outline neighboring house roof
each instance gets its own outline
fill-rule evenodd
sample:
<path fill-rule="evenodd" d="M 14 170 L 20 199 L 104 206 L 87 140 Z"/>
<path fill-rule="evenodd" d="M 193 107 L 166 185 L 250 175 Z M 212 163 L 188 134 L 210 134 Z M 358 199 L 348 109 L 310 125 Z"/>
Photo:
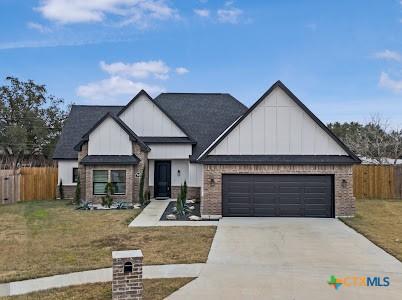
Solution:
<path fill-rule="evenodd" d="M 283 165 L 290 164 L 298 165 L 313 164 L 317 165 L 347 164 L 351 164 L 355 163 L 355 160 L 349 156 L 327 155 L 211 155 L 202 159 L 200 163 L 207 164 L 221 164 L 226 165 L 235 164 L 279 164 Z"/>
<path fill-rule="evenodd" d="M 188 135 L 198 143 L 193 148 L 193 153 L 190 160 L 195 161 L 198 157 L 224 130 L 238 118 L 247 111 L 247 107 L 229 94 L 223 93 L 162 93 L 153 100 L 157 104 L 178 123 L 179 123 Z"/>
<path fill-rule="evenodd" d="M 112 165 L 116 164 L 123 165 L 133 165 L 138 164 L 140 160 L 137 156 L 133 155 L 88 155 L 81 160 L 80 163 L 84 165 L 99 165 L 97 164 L 106 165 Z"/>
<path fill-rule="evenodd" d="M 80 141 L 83 135 L 91 129 L 98 120 L 108 112 L 109 112 L 115 115 L 124 107 L 120 106 L 107 106 L 85 105 L 73 105 L 68 118 L 65 123 L 60 137 L 53 154 L 53 159 L 66 159 L 77 160 L 78 156 L 77 152 L 74 148 Z"/>
<path fill-rule="evenodd" d="M 150 151 L 150 148 L 131 130 L 120 118 L 116 117 L 113 113 L 109 112 L 108 112 L 94 124 L 82 137 L 81 141 L 76 145 L 74 147 L 75 150 L 80 151 L 83 144 L 89 140 L 89 136 L 99 125 L 103 123 L 103 121 L 110 117 L 111 118 L 129 135 L 130 140 L 131 140 L 139 144 L 142 150 L 146 151 Z"/>
<path fill-rule="evenodd" d="M 361 161 L 339 138 L 312 113 L 282 82 L 278 80 L 278 81 L 271 86 L 237 121 L 228 129 L 216 139 L 210 147 L 198 158 L 200 162 L 206 159 L 207 155 L 240 123 L 270 94 L 274 91 L 275 88 L 280 87 L 301 109 L 308 115 L 312 118 L 314 122 L 328 134 L 352 159 L 352 162 L 356 163 L 360 163 Z M 239 159 L 239 163 L 245 155 L 234 155 Z M 264 163 L 269 163 L 269 161 L 264 161 Z M 270 158 L 270 155 L 264 157 Z M 263 161 L 260 162 L 263 163 Z"/>

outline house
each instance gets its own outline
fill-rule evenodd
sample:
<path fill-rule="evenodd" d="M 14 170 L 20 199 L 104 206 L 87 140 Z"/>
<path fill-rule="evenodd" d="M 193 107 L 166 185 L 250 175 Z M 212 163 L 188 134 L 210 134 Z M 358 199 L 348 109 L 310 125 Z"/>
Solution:
<path fill-rule="evenodd" d="M 189 187 L 189 198 L 201 198 L 201 211 L 203 218 L 210 219 L 225 216 L 258 216 L 329 217 L 353 215 L 355 210 L 353 192 L 352 165 L 360 163 L 359 158 L 346 147 L 283 83 L 278 81 L 256 102 L 248 109 L 230 94 L 163 93 L 153 99 L 144 91 L 139 92 L 126 106 L 94 106 L 74 105 L 55 150 L 54 159 L 58 161 L 59 178 L 63 183 L 66 195 L 73 196 L 78 175 L 80 179 L 82 199 L 99 202 L 107 182 L 113 182 L 115 198 L 137 202 L 141 175 L 145 171 L 145 189 L 150 191 L 151 197 L 160 198 L 176 197 L 181 184 L 186 181 Z"/>

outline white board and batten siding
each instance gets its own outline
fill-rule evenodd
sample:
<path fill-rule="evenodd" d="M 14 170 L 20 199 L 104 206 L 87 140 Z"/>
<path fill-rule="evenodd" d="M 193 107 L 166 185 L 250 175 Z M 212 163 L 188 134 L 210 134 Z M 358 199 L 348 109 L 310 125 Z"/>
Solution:
<path fill-rule="evenodd" d="M 88 147 L 88 155 L 132 155 L 132 143 L 129 136 L 120 126 L 117 122 L 110 117 L 104 120 L 95 130 L 91 132 L 89 136 Z"/>
<path fill-rule="evenodd" d="M 190 144 L 152 144 L 148 146 L 152 149 L 151 150 L 148 154 L 148 159 L 189 159 L 189 157 L 192 153 L 192 145 Z"/>
<path fill-rule="evenodd" d="M 58 182 L 59 184 L 61 179 L 63 184 L 64 185 L 75 185 L 77 184 L 73 182 L 73 168 L 78 168 L 78 160 L 59 160 L 58 163 Z"/>
<path fill-rule="evenodd" d="M 213 155 L 348 155 L 337 143 L 334 139 L 330 136 L 298 105 L 284 92 L 281 88 L 277 87 L 249 114 L 208 154 Z"/>
<path fill-rule="evenodd" d="M 203 165 L 190 163 L 189 160 L 171 160 L 171 186 L 179 186 L 186 181 L 187 185 L 191 187 L 202 187 L 202 177 Z M 154 172 L 155 160 L 149 160 L 149 185 L 152 186 L 154 185 Z M 178 172 L 180 169 L 180 174 Z"/>
<path fill-rule="evenodd" d="M 144 95 L 140 95 L 119 117 L 139 136 L 153 136 L 176 137 L 186 137 L 185 133 L 172 121 L 150 100 Z"/>

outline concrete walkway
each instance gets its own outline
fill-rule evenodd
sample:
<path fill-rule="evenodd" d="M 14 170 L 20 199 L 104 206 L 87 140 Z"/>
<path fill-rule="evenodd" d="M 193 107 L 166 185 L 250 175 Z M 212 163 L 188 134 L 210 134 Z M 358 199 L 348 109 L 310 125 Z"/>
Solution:
<path fill-rule="evenodd" d="M 402 299 L 402 263 L 338 220 L 334 219 L 279 218 L 223 218 L 220 222 L 209 255 L 208 260 L 199 277 L 169 296 L 169 300 L 188 299 L 326 299 L 353 299 L 357 300 L 368 299 Z M 348 286 L 342 285 L 337 291 L 326 283 L 331 275 L 341 278 L 346 277 L 377 276 L 381 281 L 385 276 L 389 277 L 391 285 L 387 287 Z"/>
<path fill-rule="evenodd" d="M 95 270 L 79 272 L 40 278 L 8 283 L 4 284 L 0 284 L 0 296 L 8 296 L 24 294 L 36 291 L 82 284 L 112 281 L 112 268 L 104 268 Z M 190 277 L 198 277 L 202 269 L 205 264 L 179 264 L 175 265 L 157 265 L 143 266 L 143 279 L 169 278 Z"/>
<path fill-rule="evenodd" d="M 175 199 L 158 200 L 152 199 L 151 201 L 144 209 L 129 225 L 129 227 L 143 227 L 166 226 L 217 226 L 218 221 L 160 221 L 160 219 L 166 209 L 168 205 L 171 201 L 175 201 Z"/>

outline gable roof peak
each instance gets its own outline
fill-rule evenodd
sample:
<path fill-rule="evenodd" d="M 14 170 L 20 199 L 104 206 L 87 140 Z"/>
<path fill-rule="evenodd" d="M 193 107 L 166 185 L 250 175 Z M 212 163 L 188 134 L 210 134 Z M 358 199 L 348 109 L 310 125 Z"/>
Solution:
<path fill-rule="evenodd" d="M 265 98 L 273 92 L 276 87 L 280 87 L 304 112 L 312 118 L 314 122 L 330 136 L 355 162 L 362 162 L 341 140 L 306 107 L 302 101 L 297 98 L 287 87 L 286 85 L 279 80 L 277 80 L 248 110 L 229 127 L 208 147 L 206 151 L 199 156 L 197 160 L 201 160 L 209 154 L 225 137 L 257 107 Z"/>

